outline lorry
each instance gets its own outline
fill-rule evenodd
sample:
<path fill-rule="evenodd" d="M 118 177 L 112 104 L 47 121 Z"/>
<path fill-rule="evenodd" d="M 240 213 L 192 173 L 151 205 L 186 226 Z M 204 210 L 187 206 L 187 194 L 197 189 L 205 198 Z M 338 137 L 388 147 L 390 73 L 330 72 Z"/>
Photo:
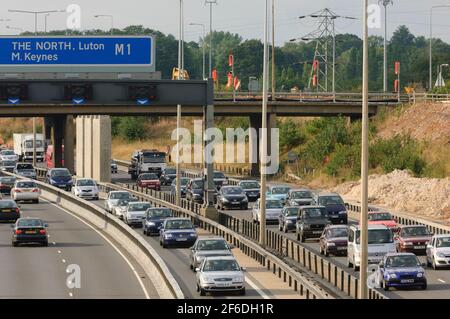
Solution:
<path fill-rule="evenodd" d="M 33 161 L 33 134 L 28 133 L 26 134 L 13 134 L 14 150 L 15 154 L 19 156 L 20 161 Z M 43 134 L 36 134 L 36 160 L 42 162 L 44 159 L 44 139 Z"/>
<path fill-rule="evenodd" d="M 132 179 L 136 179 L 140 174 L 150 172 L 157 174 L 159 178 L 166 167 L 166 153 L 154 149 L 152 150 L 138 150 L 133 153 L 131 159 L 131 164 L 128 169 L 128 173 L 130 174 Z"/>

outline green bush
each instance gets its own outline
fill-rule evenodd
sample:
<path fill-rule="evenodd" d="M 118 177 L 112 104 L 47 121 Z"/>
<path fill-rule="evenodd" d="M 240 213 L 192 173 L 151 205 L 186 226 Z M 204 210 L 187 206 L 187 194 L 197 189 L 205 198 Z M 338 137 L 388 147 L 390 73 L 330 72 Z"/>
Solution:
<path fill-rule="evenodd" d="M 341 170 L 349 170 L 352 177 L 360 176 L 360 169 L 361 171 L 360 160 L 361 152 L 360 145 L 356 144 L 350 145 L 337 144 L 335 148 L 335 152 L 331 156 L 330 162 L 326 165 L 326 173 L 331 176 L 337 176 Z"/>
<path fill-rule="evenodd" d="M 145 126 L 146 120 L 142 117 L 125 117 L 121 118 L 117 128 L 118 130 L 118 135 L 124 139 L 131 141 L 141 139 L 145 137 Z"/>
<path fill-rule="evenodd" d="M 287 147 L 291 148 L 300 144 L 304 142 L 304 138 L 299 128 L 299 125 L 290 119 L 289 119 L 282 123 L 278 123 L 279 132 L 280 146 L 282 148 Z"/>

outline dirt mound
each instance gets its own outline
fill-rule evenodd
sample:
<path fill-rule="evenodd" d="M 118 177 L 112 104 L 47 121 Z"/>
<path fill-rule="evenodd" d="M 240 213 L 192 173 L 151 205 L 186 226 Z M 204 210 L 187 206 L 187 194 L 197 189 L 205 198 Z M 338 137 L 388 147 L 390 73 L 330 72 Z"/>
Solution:
<path fill-rule="evenodd" d="M 450 225 L 450 178 L 441 179 L 429 178 L 416 178 L 406 171 L 396 170 L 386 175 L 371 175 L 369 178 L 369 202 L 375 204 L 393 209 L 395 211 L 403 213 L 443 222 Z M 347 182 L 332 189 L 348 200 L 355 200 L 360 201 L 360 182 Z"/>
<path fill-rule="evenodd" d="M 450 104 L 444 103 L 430 103 L 426 104 L 418 104 L 410 106 L 398 115 L 396 116 L 390 116 L 379 125 L 377 135 L 382 138 L 389 138 L 399 134 L 409 134 L 413 137 L 419 140 L 438 141 L 450 142 Z M 398 112 L 396 109 L 393 113 Z"/>

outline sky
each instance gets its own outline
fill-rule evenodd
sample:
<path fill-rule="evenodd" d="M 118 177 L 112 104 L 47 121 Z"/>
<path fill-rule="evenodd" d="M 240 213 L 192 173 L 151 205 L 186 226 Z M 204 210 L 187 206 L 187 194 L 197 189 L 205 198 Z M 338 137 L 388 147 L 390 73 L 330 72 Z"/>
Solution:
<path fill-rule="evenodd" d="M 77 4 L 81 7 L 82 29 L 95 28 L 109 30 L 111 25 L 110 18 L 93 18 L 97 14 L 114 15 L 114 27 L 121 28 L 130 25 L 140 25 L 178 36 L 178 16 L 179 0 L 128 0 L 124 1 L 98 0 L 1 0 L 0 21 L 0 33 L 6 35 L 17 34 L 18 31 L 5 27 L 21 28 L 28 31 L 34 31 L 34 16 L 29 14 L 11 13 L 7 9 L 38 11 L 64 9 L 70 4 Z M 298 38 L 307 34 L 316 28 L 318 21 L 311 18 L 299 20 L 298 16 L 307 15 L 328 7 L 338 15 L 354 17 L 358 20 L 336 19 L 336 33 L 351 33 L 361 36 L 362 0 L 275 0 L 276 8 L 275 21 L 276 29 L 275 36 L 277 45 L 281 45 L 293 38 Z M 217 0 L 217 5 L 213 5 L 213 29 L 238 33 L 245 39 L 263 39 L 264 0 Z M 450 5 L 450 0 L 393 0 L 394 5 L 388 7 L 388 38 L 399 25 L 407 25 L 413 34 L 429 37 L 429 27 L 430 7 L 437 5 Z M 204 4 L 205 0 L 183 0 L 185 11 L 185 41 L 197 41 L 202 35 L 202 28 L 198 26 L 189 26 L 188 23 L 203 23 L 209 31 L 209 7 Z M 433 9 L 433 36 L 439 37 L 450 44 L 450 9 Z M 48 30 L 65 29 L 67 13 L 57 13 L 48 16 Z M 381 36 L 385 33 L 383 28 L 371 28 L 368 34 Z M 38 19 L 38 30 L 44 31 L 44 16 Z M 381 25 L 384 26 L 384 15 L 382 14 Z M 378 0 L 369 0 L 374 5 Z M 11 19 L 11 21 L 2 21 L 1 19 Z"/>

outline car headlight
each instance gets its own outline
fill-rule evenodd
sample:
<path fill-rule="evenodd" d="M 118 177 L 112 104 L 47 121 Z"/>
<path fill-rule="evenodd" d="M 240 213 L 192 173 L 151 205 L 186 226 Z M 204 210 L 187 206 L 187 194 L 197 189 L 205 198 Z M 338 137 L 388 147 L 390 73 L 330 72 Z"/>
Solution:
<path fill-rule="evenodd" d="M 303 229 L 309 229 L 310 227 L 310 225 L 308 224 L 304 224 L 303 227 Z"/>
<path fill-rule="evenodd" d="M 438 256 L 436 257 L 445 258 L 445 255 L 443 253 L 439 252 L 436 254 Z"/>
<path fill-rule="evenodd" d="M 236 276 L 234 277 L 233 278 L 233 282 L 240 283 L 244 282 L 245 280 L 243 276 Z"/>
<path fill-rule="evenodd" d="M 212 277 L 206 276 L 202 276 L 201 278 L 203 282 L 204 283 L 209 284 L 213 284 L 214 282 L 214 278 Z"/>
<path fill-rule="evenodd" d="M 223 202 L 226 203 L 230 201 L 228 199 L 224 197 L 223 199 L 222 197 Z"/>
<path fill-rule="evenodd" d="M 189 236 L 194 237 L 198 236 L 197 235 L 196 233 L 190 233 Z"/>
<path fill-rule="evenodd" d="M 194 197 L 201 197 L 201 195 L 199 194 L 193 194 Z"/>
<path fill-rule="evenodd" d="M 293 220 L 288 219 L 287 218 L 286 223 L 291 224 L 293 223 Z"/>
<path fill-rule="evenodd" d="M 424 273 L 422 272 L 418 272 L 417 275 L 418 278 L 422 278 L 424 275 Z"/>
<path fill-rule="evenodd" d="M 171 238 L 174 236 L 171 234 L 165 234 L 165 238 Z"/>
<path fill-rule="evenodd" d="M 342 215 L 347 215 L 347 211 L 341 211 L 337 214 Z"/>
<path fill-rule="evenodd" d="M 397 274 L 393 273 L 388 275 L 390 279 L 396 279 L 397 278 Z"/>
<path fill-rule="evenodd" d="M 327 242 L 327 246 L 335 246 L 335 243 L 331 242 Z"/>
<path fill-rule="evenodd" d="M 414 244 L 410 242 L 405 242 L 404 241 L 403 246 L 411 246 Z"/>
<path fill-rule="evenodd" d="M 155 226 L 155 223 L 153 222 L 147 222 L 147 225 L 150 226 Z"/>

